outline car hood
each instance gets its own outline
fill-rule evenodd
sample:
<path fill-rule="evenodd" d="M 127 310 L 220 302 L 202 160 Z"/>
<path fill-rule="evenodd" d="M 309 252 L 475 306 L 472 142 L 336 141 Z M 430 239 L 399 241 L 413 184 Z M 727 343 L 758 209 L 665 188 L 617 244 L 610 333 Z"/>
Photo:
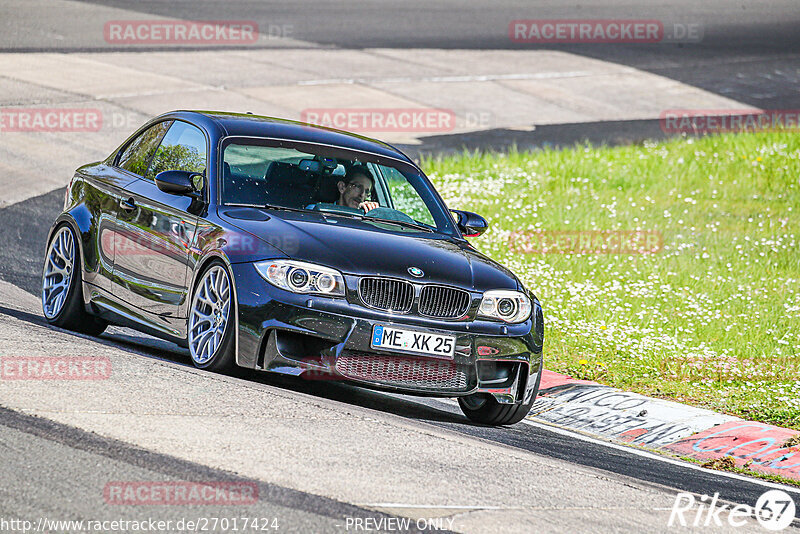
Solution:
<path fill-rule="evenodd" d="M 365 274 L 452 285 L 483 291 L 489 289 L 519 289 L 519 283 L 511 271 L 477 251 L 465 241 L 439 234 L 402 229 L 395 225 L 353 218 L 333 216 L 312 212 L 269 211 L 253 208 L 220 209 L 220 218 L 272 245 L 291 258 L 331 267 L 348 274 Z M 417 267 L 425 273 L 421 278 L 413 278 L 409 272 L 409 267 Z"/>

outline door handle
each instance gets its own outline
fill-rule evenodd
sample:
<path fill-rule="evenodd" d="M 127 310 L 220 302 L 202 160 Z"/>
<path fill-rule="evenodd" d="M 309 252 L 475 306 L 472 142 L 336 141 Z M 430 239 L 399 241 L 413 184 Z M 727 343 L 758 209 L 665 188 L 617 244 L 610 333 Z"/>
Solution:
<path fill-rule="evenodd" d="M 120 208 L 126 211 L 131 211 L 135 209 L 136 209 L 135 200 L 131 197 L 129 198 L 120 200 Z"/>

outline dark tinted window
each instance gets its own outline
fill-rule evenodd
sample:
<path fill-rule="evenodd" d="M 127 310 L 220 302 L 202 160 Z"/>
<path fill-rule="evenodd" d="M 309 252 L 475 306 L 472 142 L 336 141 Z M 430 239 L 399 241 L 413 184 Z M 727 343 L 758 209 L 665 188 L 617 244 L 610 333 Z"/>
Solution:
<path fill-rule="evenodd" d="M 148 179 L 152 179 L 160 172 L 168 170 L 180 170 L 205 173 L 206 163 L 206 139 L 201 130 L 190 124 L 179 121 L 175 121 L 159 146 L 146 175 Z"/>
<path fill-rule="evenodd" d="M 308 143 L 259 139 L 243 139 L 230 137 L 226 140 L 222 150 L 222 203 L 253 206 L 272 206 L 304 211 L 321 211 L 327 214 L 397 223 L 409 231 L 440 231 L 451 235 L 455 234 L 445 207 L 438 201 L 429 183 L 417 169 L 404 162 L 363 153 Z"/>
<path fill-rule="evenodd" d="M 152 126 L 143 132 L 136 138 L 124 149 L 117 162 L 117 166 L 141 176 L 144 176 L 148 165 L 152 157 L 155 152 L 159 142 L 173 121 L 165 121 Z"/>

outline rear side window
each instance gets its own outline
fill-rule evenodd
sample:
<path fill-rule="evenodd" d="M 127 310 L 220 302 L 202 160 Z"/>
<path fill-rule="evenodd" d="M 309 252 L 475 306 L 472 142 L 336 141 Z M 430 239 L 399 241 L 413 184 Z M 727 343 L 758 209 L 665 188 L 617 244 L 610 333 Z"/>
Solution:
<path fill-rule="evenodd" d="M 137 137 L 122 151 L 117 162 L 117 166 L 140 176 L 144 176 L 150 161 L 155 153 L 160 141 L 172 123 L 172 121 L 165 121 L 152 126 L 143 132 Z"/>
<path fill-rule="evenodd" d="M 206 138 L 200 129 L 190 124 L 176 120 L 172 125 L 156 151 L 145 178 L 152 179 L 160 172 L 170 170 L 177 170 L 197 172 L 205 175 L 206 163 Z"/>

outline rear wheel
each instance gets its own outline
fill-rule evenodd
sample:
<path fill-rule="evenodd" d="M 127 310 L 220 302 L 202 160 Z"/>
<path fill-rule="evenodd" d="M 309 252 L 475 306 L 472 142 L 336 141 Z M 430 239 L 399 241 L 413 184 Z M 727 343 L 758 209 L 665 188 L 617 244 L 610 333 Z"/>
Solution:
<path fill-rule="evenodd" d="M 540 370 L 537 374 L 536 382 L 531 400 L 524 404 L 501 404 L 489 393 L 478 393 L 464 397 L 459 397 L 458 402 L 462 411 L 471 421 L 483 424 L 496 426 L 503 425 L 512 425 L 522 420 L 529 412 L 537 397 L 542 373 L 540 363 Z"/>
<path fill-rule="evenodd" d="M 199 278 L 194 290 L 190 312 L 188 328 L 188 343 L 192 360 L 196 367 L 216 371 L 226 371 L 232 368 L 235 360 L 234 347 L 234 323 L 232 313 L 233 295 L 230 276 L 222 262 L 214 261 L 207 267 Z"/>
<path fill-rule="evenodd" d="M 45 318 L 51 325 L 95 336 L 103 332 L 107 326 L 106 322 L 87 313 L 84 306 L 82 290 L 82 273 L 79 250 L 74 232 L 68 224 L 63 224 L 57 229 L 48 245 L 42 277 L 42 306 Z"/>

